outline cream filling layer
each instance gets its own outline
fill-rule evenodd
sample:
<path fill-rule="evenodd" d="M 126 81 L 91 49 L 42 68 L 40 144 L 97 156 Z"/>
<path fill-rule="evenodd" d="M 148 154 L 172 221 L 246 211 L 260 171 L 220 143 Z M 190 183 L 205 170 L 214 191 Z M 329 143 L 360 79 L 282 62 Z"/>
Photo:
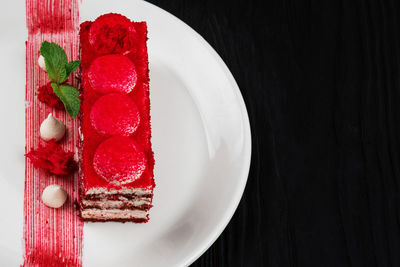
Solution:
<path fill-rule="evenodd" d="M 107 190 L 106 188 L 100 187 L 98 188 L 92 188 L 86 191 L 84 195 L 101 194 L 111 195 L 116 194 L 134 194 L 138 196 L 146 195 L 148 194 L 152 194 L 152 190 L 150 189 L 142 188 L 126 189 L 128 188 L 118 189 L 113 189 Z"/>
<path fill-rule="evenodd" d="M 147 205 L 151 204 L 151 199 L 149 198 L 141 198 L 143 199 L 127 200 L 122 201 L 120 200 L 82 200 L 82 204 L 85 206 L 94 206 L 98 207 L 102 209 L 119 209 L 125 205 L 134 206 L 138 207 L 143 205 Z"/>

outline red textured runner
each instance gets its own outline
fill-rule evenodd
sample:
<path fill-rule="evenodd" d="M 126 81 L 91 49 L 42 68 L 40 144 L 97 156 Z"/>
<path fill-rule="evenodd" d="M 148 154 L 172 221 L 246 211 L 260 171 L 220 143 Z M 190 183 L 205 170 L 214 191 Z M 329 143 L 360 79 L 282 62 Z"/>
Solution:
<path fill-rule="evenodd" d="M 24 206 L 24 266 L 82 266 L 82 241 L 83 225 L 78 216 L 78 212 L 74 206 L 74 202 L 78 197 L 78 173 L 64 177 L 58 177 L 54 175 L 50 175 L 33 167 L 29 160 L 26 160 Z M 38 101 L 36 93 L 38 88 L 49 81 L 46 73 L 40 69 L 37 63 L 41 43 L 45 40 L 55 42 L 65 49 L 69 59 L 79 59 L 79 21 L 78 0 L 26 0 L 26 11 L 28 34 L 28 39 L 26 45 L 26 136 L 26 153 L 32 148 L 38 148 L 40 144 L 45 145 L 39 136 L 39 128 L 41 123 L 47 116 L 51 112 L 66 124 L 67 132 L 65 139 L 60 143 L 66 151 L 72 151 L 77 153 L 78 135 L 78 119 L 71 119 L 65 111 L 55 110 Z M 60 209 L 47 208 L 41 201 L 41 193 L 48 184 L 60 184 L 68 193 L 68 199 L 66 204 Z M 69 82 L 77 87 L 77 80 L 73 77 Z"/>

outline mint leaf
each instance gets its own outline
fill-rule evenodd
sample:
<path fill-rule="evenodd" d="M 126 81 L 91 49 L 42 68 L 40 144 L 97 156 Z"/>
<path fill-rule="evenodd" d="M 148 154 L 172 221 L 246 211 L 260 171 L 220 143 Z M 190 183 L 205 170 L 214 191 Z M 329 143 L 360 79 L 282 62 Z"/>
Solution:
<path fill-rule="evenodd" d="M 67 77 L 69 77 L 72 72 L 76 70 L 79 66 L 81 62 L 80 60 L 75 60 L 70 62 L 69 62 L 65 65 L 66 73 Z"/>
<path fill-rule="evenodd" d="M 73 118 L 75 118 L 79 112 L 80 107 L 80 103 L 79 92 L 76 88 L 72 87 L 71 85 L 65 84 L 58 85 L 57 83 L 51 83 L 54 92 L 60 99 L 63 103 L 68 114 Z"/>
<path fill-rule="evenodd" d="M 66 110 L 72 118 L 76 117 L 79 112 L 80 106 L 79 91 L 72 86 L 64 83 L 68 78 L 71 74 L 74 71 L 78 68 L 81 62 L 77 60 L 69 62 L 66 54 L 62 47 L 61 47 L 55 43 L 44 41 L 40 48 L 40 53 L 44 58 L 47 73 L 52 83 L 51 84 L 54 92 L 59 98 L 63 103 Z"/>
<path fill-rule="evenodd" d="M 46 69 L 49 77 L 52 82 L 59 84 L 63 83 L 68 77 L 66 69 L 66 64 L 68 63 L 68 59 L 66 54 L 64 50 L 58 45 L 54 43 L 50 43 L 46 41 L 44 41 L 41 46 L 40 50 L 40 54 L 44 57 L 45 61 Z"/>
<path fill-rule="evenodd" d="M 50 80 L 58 84 L 64 82 L 68 77 L 66 73 L 66 70 L 64 66 L 55 64 L 46 58 L 45 57 L 46 70 L 48 74 Z"/>

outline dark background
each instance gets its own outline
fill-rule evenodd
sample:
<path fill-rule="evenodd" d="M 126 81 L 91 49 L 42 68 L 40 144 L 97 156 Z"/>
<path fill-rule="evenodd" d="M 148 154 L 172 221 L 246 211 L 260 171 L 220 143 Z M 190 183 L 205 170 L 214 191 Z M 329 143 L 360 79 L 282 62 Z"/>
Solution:
<path fill-rule="evenodd" d="M 163 0 L 150 1 L 180 18 L 204 37 L 222 57 L 235 77 L 246 103 L 251 123 L 253 146 L 251 169 L 243 198 L 231 222 L 216 242 L 193 266 L 297 266 L 312 267 L 339 266 L 400 266 L 400 167 L 400 77 L 399 72 L 400 52 L 399 1 L 341 0 L 327 2 L 319 1 L 278 0 L 262 4 L 258 1 Z"/>

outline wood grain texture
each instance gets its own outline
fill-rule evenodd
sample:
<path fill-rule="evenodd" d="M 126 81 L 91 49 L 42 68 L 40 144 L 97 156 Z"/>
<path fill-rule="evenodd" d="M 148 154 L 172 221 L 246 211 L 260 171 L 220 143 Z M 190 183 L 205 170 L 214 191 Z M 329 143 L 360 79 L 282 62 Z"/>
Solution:
<path fill-rule="evenodd" d="M 287 0 L 266 2 L 263 7 L 259 1 L 209 1 L 161 0 L 151 2 L 179 17 L 203 36 L 223 58 L 236 79 L 246 102 L 252 128 L 253 148 L 250 174 L 243 198 L 231 222 L 216 242 L 193 266 L 297 266 L 301 267 L 400 266 L 400 171 L 399 167 L 400 135 L 400 83 L 399 76 L 400 50 L 399 41 L 400 27 L 399 22 L 400 2 L 392 0 L 384 1 L 301 1 Z"/>

